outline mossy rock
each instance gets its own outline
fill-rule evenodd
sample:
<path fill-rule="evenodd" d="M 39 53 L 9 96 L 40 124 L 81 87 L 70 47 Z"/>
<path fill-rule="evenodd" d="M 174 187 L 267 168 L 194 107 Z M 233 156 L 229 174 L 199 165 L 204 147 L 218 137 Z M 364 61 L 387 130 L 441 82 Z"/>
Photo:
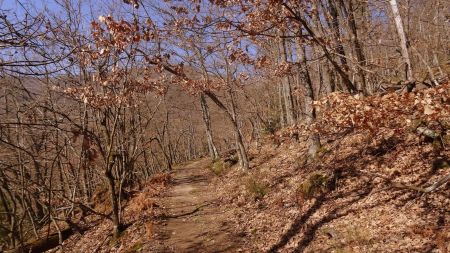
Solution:
<path fill-rule="evenodd" d="M 450 162 L 444 159 L 440 158 L 433 160 L 432 167 L 433 171 L 439 170 L 442 169 L 446 169 L 450 168 Z"/>
<path fill-rule="evenodd" d="M 321 146 L 316 152 L 317 155 L 323 155 L 328 152 L 330 151 L 330 150 L 323 146 Z"/>
<path fill-rule="evenodd" d="M 442 136 L 442 144 L 446 147 L 450 146 L 450 133 Z"/>

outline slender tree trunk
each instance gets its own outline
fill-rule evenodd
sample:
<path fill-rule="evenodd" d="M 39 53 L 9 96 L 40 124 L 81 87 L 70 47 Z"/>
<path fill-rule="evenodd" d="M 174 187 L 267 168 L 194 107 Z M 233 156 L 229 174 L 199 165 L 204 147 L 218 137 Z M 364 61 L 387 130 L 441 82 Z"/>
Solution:
<path fill-rule="evenodd" d="M 389 4 L 390 4 L 398 35 L 400 40 L 400 44 L 402 57 L 406 66 L 406 81 L 410 81 L 414 80 L 413 75 L 411 63 L 409 54 L 408 49 L 407 41 L 405 33 L 403 26 L 402 20 L 398 7 L 397 0 L 389 0 Z"/>
<path fill-rule="evenodd" d="M 208 96 L 225 114 L 228 117 L 232 124 L 234 129 L 235 139 L 237 146 L 238 156 L 239 154 L 241 168 L 244 170 L 248 170 L 249 168 L 248 155 L 247 157 L 246 149 L 244 144 L 242 135 L 239 129 L 239 126 L 237 122 L 235 112 L 231 111 L 219 100 L 215 94 L 209 91 L 205 91 L 204 94 Z"/>
<path fill-rule="evenodd" d="M 332 79 L 329 67 L 327 62 L 321 61 L 319 63 L 319 68 L 321 80 L 321 89 L 319 95 L 319 96 L 322 94 L 327 95 L 335 91 L 334 84 L 332 80 Z"/>
<path fill-rule="evenodd" d="M 207 141 L 209 152 L 210 157 L 214 160 L 218 159 L 219 155 L 216 147 L 213 140 L 213 136 L 212 132 L 209 112 L 207 103 L 205 98 L 205 94 L 201 92 L 200 96 L 200 100 L 203 118 L 204 124 L 205 124 Z M 209 77 L 205 63 L 205 59 L 203 55 L 202 54 L 201 50 L 192 43 L 192 48 L 194 48 L 197 55 L 200 61 L 200 65 L 202 70 L 203 79 L 208 83 L 210 82 Z"/>
<path fill-rule="evenodd" d="M 230 97 L 231 105 L 231 115 L 233 119 L 233 123 L 235 130 L 235 136 L 236 144 L 238 148 L 239 159 L 241 168 L 245 170 L 249 170 L 249 163 L 247 155 L 245 146 L 243 140 L 242 134 L 240 130 L 237 117 L 235 100 L 233 92 L 234 91 L 230 88 L 228 91 Z"/>
<path fill-rule="evenodd" d="M 108 140 L 107 150 L 105 162 L 105 168 L 104 175 L 107 180 L 109 191 L 112 210 L 113 234 L 113 238 L 117 239 L 120 235 L 122 227 L 120 220 L 119 206 L 118 199 L 118 195 L 116 191 L 115 179 L 112 171 L 114 166 L 113 153 L 113 148 L 116 132 L 118 125 L 119 114 L 119 110 L 117 110 L 113 123 L 112 128 L 110 132 L 106 129 L 105 130 L 105 139 Z M 106 111 L 104 116 L 106 119 Z M 107 128 L 105 123 L 105 128 Z"/>
<path fill-rule="evenodd" d="M 305 123 L 309 126 L 313 124 L 316 119 L 316 113 L 315 109 L 312 104 L 315 98 L 314 93 L 313 85 L 312 81 L 307 64 L 305 47 L 299 44 L 298 58 L 300 59 L 304 68 L 303 72 L 298 74 L 303 74 L 303 78 L 305 82 L 305 92 L 306 90 L 304 105 Z M 308 156 L 310 160 L 315 158 L 320 147 L 320 136 L 316 133 L 311 133 L 308 140 Z"/>
<path fill-rule="evenodd" d="M 437 66 L 437 68 L 439 72 L 440 77 L 441 77 L 445 76 L 440 64 L 437 54 L 433 49 L 433 63 L 436 68 Z"/>
<path fill-rule="evenodd" d="M 366 76 L 363 69 L 361 67 L 366 68 L 366 58 L 363 51 L 363 48 L 359 39 L 358 34 L 354 11 L 353 0 L 348 1 L 349 5 L 349 9 L 347 12 L 345 4 L 342 0 L 339 1 L 342 7 L 346 12 L 348 17 L 348 21 L 352 35 L 353 45 L 354 45 L 358 63 L 361 66 L 358 66 L 358 73 L 360 77 L 361 83 L 359 86 L 359 90 L 361 90 L 364 95 L 368 95 L 372 92 L 367 88 L 367 83 Z"/>
<path fill-rule="evenodd" d="M 283 85 L 281 84 L 279 85 L 278 86 L 278 100 L 279 110 L 280 124 L 282 128 L 286 126 L 285 114 L 284 111 L 283 94 Z"/>
<path fill-rule="evenodd" d="M 113 238 L 117 239 L 120 235 L 121 230 L 121 226 L 119 214 L 119 208 L 118 197 L 116 191 L 115 181 L 114 177 L 112 173 L 112 165 L 108 165 L 109 168 L 105 171 L 105 176 L 107 179 L 110 193 L 110 197 L 112 210 L 113 234 Z"/>
<path fill-rule="evenodd" d="M 337 54 L 338 52 L 338 57 L 344 70 L 344 71 L 348 72 L 349 71 L 349 67 L 347 62 L 345 50 L 341 42 L 341 36 L 340 27 L 336 5 L 335 6 L 334 0 L 329 0 L 329 5 L 330 13 L 332 18 L 331 23 L 333 29 L 333 33 L 337 44 L 336 48 Z M 318 23 L 321 20 L 317 20 Z"/>
<path fill-rule="evenodd" d="M 215 160 L 219 158 L 218 152 L 213 140 L 209 111 L 205 96 L 202 92 L 200 95 L 200 100 L 202 112 L 203 120 L 205 125 L 206 131 L 206 135 L 208 146 L 209 154 L 212 159 Z"/>
<path fill-rule="evenodd" d="M 286 121 L 287 125 L 291 125 L 295 124 L 295 119 L 294 106 L 291 88 L 291 82 L 290 77 L 291 76 L 287 75 L 283 78 L 283 97 L 284 103 L 286 110 Z M 282 62 L 287 62 L 288 60 L 287 48 L 286 41 L 285 39 L 282 39 L 281 44 L 281 52 Z"/>
<path fill-rule="evenodd" d="M 288 5 L 284 2 L 283 5 L 303 27 L 304 29 L 311 38 L 314 43 L 320 47 L 328 61 L 330 62 L 342 79 L 347 90 L 352 93 L 356 93 L 357 89 L 351 80 L 347 73 L 333 58 L 332 52 L 328 47 L 323 41 L 323 39 L 319 38 L 314 30 L 310 26 L 306 19 L 296 12 Z"/>

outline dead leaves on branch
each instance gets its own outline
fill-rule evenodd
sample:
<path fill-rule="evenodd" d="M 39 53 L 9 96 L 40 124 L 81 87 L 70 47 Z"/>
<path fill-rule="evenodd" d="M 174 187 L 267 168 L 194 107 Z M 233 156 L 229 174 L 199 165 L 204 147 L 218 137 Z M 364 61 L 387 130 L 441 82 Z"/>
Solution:
<path fill-rule="evenodd" d="M 414 133 L 418 136 L 424 136 L 440 143 L 446 149 L 450 143 L 450 84 L 444 84 L 435 88 L 422 90 L 414 93 L 407 93 L 403 94 L 395 93 L 391 93 L 384 96 L 377 95 L 366 97 L 336 92 L 318 101 L 313 102 L 317 112 L 317 119 L 315 123 L 311 125 L 301 123 L 284 128 L 276 133 L 273 138 L 280 143 L 299 138 L 307 139 L 311 132 L 318 133 L 322 135 L 336 136 L 353 132 L 364 131 L 372 137 L 382 136 L 387 132 L 400 136 L 409 133 Z"/>
<path fill-rule="evenodd" d="M 397 132 L 402 131 L 409 130 L 413 127 L 418 127 L 417 122 L 443 134 L 449 129 L 450 111 L 450 84 L 446 84 L 435 88 L 423 90 L 416 93 L 404 93 L 406 94 L 393 93 L 383 96 L 372 96 L 364 98 L 348 94 L 338 93 L 334 93 L 327 97 L 314 103 L 321 115 L 318 121 L 315 125 L 315 130 L 319 132 L 332 133 L 341 132 L 350 129 L 365 129 L 374 134 L 382 128 L 390 128 Z"/>
<path fill-rule="evenodd" d="M 92 31 L 93 43 L 84 47 L 78 54 L 82 67 L 92 71 L 89 75 L 91 79 L 86 81 L 80 86 L 59 89 L 65 94 L 95 108 L 118 106 L 133 106 L 140 102 L 140 96 L 149 93 L 163 94 L 167 91 L 166 80 L 172 79 L 165 72 L 169 65 L 170 54 L 158 55 L 149 55 L 139 48 L 141 44 L 157 38 L 156 32 L 153 28 L 153 22 L 149 18 L 143 25 L 135 19 L 131 22 L 123 20 L 116 20 L 110 16 L 100 16 L 98 21 L 92 21 Z M 183 67 L 170 66 L 171 71 L 183 76 Z"/>

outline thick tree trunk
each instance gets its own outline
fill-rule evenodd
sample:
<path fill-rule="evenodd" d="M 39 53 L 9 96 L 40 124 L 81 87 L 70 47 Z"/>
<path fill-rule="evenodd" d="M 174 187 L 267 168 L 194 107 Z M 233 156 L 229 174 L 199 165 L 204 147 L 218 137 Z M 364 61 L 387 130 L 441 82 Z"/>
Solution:
<path fill-rule="evenodd" d="M 209 153 L 210 157 L 214 160 L 218 159 L 219 157 L 218 152 L 213 140 L 210 118 L 208 106 L 206 101 L 205 96 L 202 92 L 200 95 L 200 100 L 202 112 L 203 120 L 205 125 L 206 131 L 206 135 Z"/>
<path fill-rule="evenodd" d="M 395 0 L 389 0 L 389 1 L 393 15 L 398 35 L 400 40 L 400 44 L 402 57 L 406 65 L 406 81 L 410 81 L 414 80 L 413 75 L 411 63 L 409 55 L 407 41 L 403 26 L 402 20 L 398 7 L 397 1 Z"/>

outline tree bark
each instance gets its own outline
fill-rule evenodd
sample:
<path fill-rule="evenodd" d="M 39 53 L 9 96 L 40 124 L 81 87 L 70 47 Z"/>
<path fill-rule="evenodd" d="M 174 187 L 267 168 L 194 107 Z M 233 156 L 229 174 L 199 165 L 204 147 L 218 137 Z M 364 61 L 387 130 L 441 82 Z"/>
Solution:
<path fill-rule="evenodd" d="M 333 56 L 331 51 L 325 43 L 322 38 L 318 37 L 314 31 L 310 26 L 306 20 L 306 19 L 301 16 L 301 14 L 296 13 L 287 3 L 283 3 L 287 10 L 292 14 L 294 19 L 300 23 L 311 38 L 314 43 L 320 47 L 328 61 L 329 61 L 340 76 L 343 80 L 345 87 L 350 93 L 354 93 L 358 90 L 350 79 L 347 72 L 333 59 Z M 301 35 L 301 30 L 299 35 Z"/>
<path fill-rule="evenodd" d="M 218 152 L 213 140 L 210 118 L 208 106 L 206 101 L 205 96 L 202 92 L 200 95 L 200 100 L 202 112 L 203 120 L 205 125 L 206 131 L 206 135 L 209 153 L 210 157 L 214 160 L 218 159 L 219 157 Z"/>
<path fill-rule="evenodd" d="M 249 169 L 249 165 L 248 158 L 243 140 L 242 134 L 241 133 L 235 116 L 233 116 L 234 113 L 229 110 L 217 97 L 215 94 L 209 91 L 204 91 L 204 94 L 208 96 L 225 114 L 228 117 L 232 124 L 234 129 L 235 135 L 235 140 L 237 145 L 238 153 L 239 155 L 241 168 L 244 170 L 248 170 Z"/>
<path fill-rule="evenodd" d="M 305 82 L 305 92 L 306 90 L 304 105 L 305 123 L 309 126 L 313 124 L 316 118 L 316 113 L 315 109 L 312 104 L 315 98 L 314 95 L 313 85 L 312 81 L 307 64 L 305 47 L 299 44 L 298 47 L 298 57 L 303 65 L 304 70 L 298 74 L 303 74 L 303 78 Z M 320 147 L 320 136 L 316 133 L 311 133 L 308 140 L 308 158 L 314 160 Z"/>
<path fill-rule="evenodd" d="M 286 111 L 286 121 L 287 125 L 291 125 L 295 124 L 296 118 L 295 120 L 294 105 L 292 96 L 291 85 L 291 81 L 288 74 L 282 78 L 283 80 L 283 86 L 282 84 L 283 90 L 283 98 Z M 287 48 L 286 41 L 285 39 L 282 39 L 281 44 L 281 57 L 282 57 L 281 61 L 283 62 L 287 62 L 288 60 Z"/>
<path fill-rule="evenodd" d="M 397 0 L 389 0 L 389 4 L 390 4 L 398 35 L 400 40 L 400 44 L 402 57 L 406 66 L 406 79 L 407 81 L 411 81 L 414 79 L 413 76 L 412 68 L 409 54 L 408 49 L 407 41 L 405 33 L 403 26 L 402 20 L 398 7 Z"/>
<path fill-rule="evenodd" d="M 336 48 L 337 54 L 338 52 L 338 57 L 341 63 L 341 65 L 346 72 L 348 72 L 349 68 L 346 57 L 346 54 L 343 46 L 341 42 L 341 37 L 340 26 L 338 17 L 338 13 L 334 0 L 329 0 L 329 7 L 330 13 L 332 18 L 331 23 L 333 29 L 333 33 L 337 44 Z M 320 20 L 316 21 L 320 23 Z"/>
<path fill-rule="evenodd" d="M 283 95 L 283 86 L 281 83 L 277 88 L 278 101 L 279 109 L 279 116 L 280 124 L 282 128 L 286 127 L 286 123 L 284 110 Z"/>
<path fill-rule="evenodd" d="M 113 146 L 117 128 L 118 124 L 119 115 L 120 111 L 117 111 L 114 120 L 110 134 L 106 134 L 106 138 L 108 141 L 107 152 L 106 154 L 104 175 L 107 181 L 109 190 L 111 204 L 112 210 L 113 234 L 113 238 L 118 238 L 120 234 L 121 230 L 120 215 L 119 210 L 118 195 L 116 192 L 115 179 L 112 170 L 114 165 L 113 152 Z"/>
<path fill-rule="evenodd" d="M 368 89 L 367 84 L 366 76 L 362 67 L 366 67 L 366 58 L 363 51 L 363 48 L 359 39 L 358 34 L 354 11 L 353 0 L 348 1 L 349 5 L 349 9 L 347 12 L 345 4 L 342 0 L 339 1 L 343 9 L 346 11 L 350 28 L 352 35 L 353 45 L 354 45 L 358 63 L 361 67 L 358 68 L 358 73 L 360 77 L 361 81 L 359 88 L 363 93 L 365 95 L 370 95 L 371 91 Z"/>
<path fill-rule="evenodd" d="M 120 236 L 121 228 L 121 226 L 119 214 L 119 208 L 118 197 L 116 191 L 115 181 L 114 177 L 112 173 L 112 165 L 110 165 L 108 169 L 105 172 L 105 176 L 107 179 L 110 193 L 110 197 L 112 210 L 113 234 L 113 238 L 116 239 Z"/>

